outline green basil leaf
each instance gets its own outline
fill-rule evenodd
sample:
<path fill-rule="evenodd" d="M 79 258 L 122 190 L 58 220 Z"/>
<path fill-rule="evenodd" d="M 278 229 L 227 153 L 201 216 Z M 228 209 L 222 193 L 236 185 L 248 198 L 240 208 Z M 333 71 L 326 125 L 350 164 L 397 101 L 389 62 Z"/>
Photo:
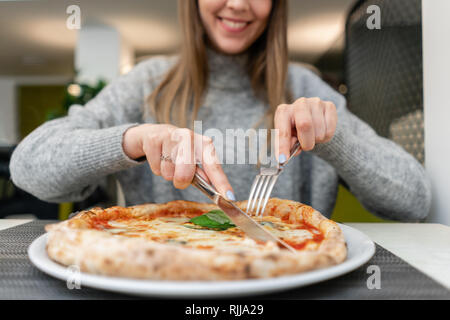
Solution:
<path fill-rule="evenodd" d="M 235 226 L 224 212 L 220 210 L 213 210 L 201 216 L 192 218 L 189 222 L 190 222 L 196 225 L 213 229 L 222 230 L 226 230 Z"/>
<path fill-rule="evenodd" d="M 205 214 L 207 217 L 214 221 L 215 221 L 220 224 L 230 224 L 232 223 L 228 216 L 222 211 L 220 210 L 213 210 Z"/>

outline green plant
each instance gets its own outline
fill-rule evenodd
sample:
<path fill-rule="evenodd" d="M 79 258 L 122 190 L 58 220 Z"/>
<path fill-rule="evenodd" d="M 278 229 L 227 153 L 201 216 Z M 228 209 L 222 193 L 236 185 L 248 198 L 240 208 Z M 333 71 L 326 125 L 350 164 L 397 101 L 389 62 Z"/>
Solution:
<path fill-rule="evenodd" d="M 52 120 L 66 115 L 70 107 L 75 104 L 84 105 L 92 99 L 108 84 L 102 79 L 97 81 L 97 84 L 91 85 L 84 83 L 78 83 L 74 81 L 67 84 L 65 90 L 65 95 L 63 99 L 63 109 L 53 109 L 48 112 L 46 116 L 46 120 Z"/>

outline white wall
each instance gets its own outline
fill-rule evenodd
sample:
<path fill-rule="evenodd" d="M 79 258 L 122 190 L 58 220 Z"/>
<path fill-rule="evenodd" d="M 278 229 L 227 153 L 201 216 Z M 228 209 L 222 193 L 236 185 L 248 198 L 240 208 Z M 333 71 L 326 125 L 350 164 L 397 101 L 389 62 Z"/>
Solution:
<path fill-rule="evenodd" d="M 424 66 L 424 106 L 425 128 L 425 155 L 426 169 L 432 181 L 433 193 L 433 204 L 429 221 L 450 225 L 450 94 L 450 0 L 422 0 L 423 14 L 423 44 Z"/>
<path fill-rule="evenodd" d="M 77 79 L 78 81 L 90 83 L 96 83 L 99 79 L 103 79 L 109 82 L 131 69 L 134 64 L 134 50 L 123 38 L 116 29 L 106 26 L 99 25 L 93 26 L 83 26 L 79 33 L 77 45 L 75 52 L 75 63 L 76 67 L 80 72 Z M 0 145 L 10 145 L 19 143 L 18 114 L 16 96 L 17 85 L 46 85 L 65 84 L 72 79 L 68 76 L 2 76 L 0 79 Z"/>
<path fill-rule="evenodd" d="M 115 28 L 101 25 L 88 25 L 79 30 L 77 45 L 75 51 L 75 65 L 78 72 L 77 81 L 94 84 L 100 79 L 110 82 L 119 76 L 123 71 L 127 71 L 133 66 L 134 60 L 134 53 L 132 47 L 128 45 Z"/>

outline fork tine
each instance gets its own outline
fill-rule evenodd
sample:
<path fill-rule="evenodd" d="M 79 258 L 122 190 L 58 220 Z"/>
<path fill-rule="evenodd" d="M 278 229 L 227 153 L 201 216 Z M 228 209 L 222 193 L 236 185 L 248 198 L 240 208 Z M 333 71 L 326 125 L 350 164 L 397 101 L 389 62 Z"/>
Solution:
<path fill-rule="evenodd" d="M 253 197 L 255 192 L 258 185 L 258 183 L 261 177 L 260 175 L 257 175 L 254 180 L 252 185 L 248 200 L 247 204 L 246 213 L 249 213 L 249 211 L 251 204 L 253 201 Z"/>
<path fill-rule="evenodd" d="M 259 199 L 260 192 L 265 180 L 266 180 L 266 176 L 261 176 L 261 179 L 259 181 L 258 186 L 255 193 L 250 210 L 251 212 L 254 209 L 257 201 L 257 199 Z"/>
<path fill-rule="evenodd" d="M 272 177 L 273 176 L 266 176 L 266 178 L 264 182 L 263 186 L 261 190 L 257 207 L 255 214 L 255 216 L 258 216 L 261 205 L 266 193 L 266 190 Z"/>
<path fill-rule="evenodd" d="M 265 196 L 262 207 L 261 212 L 261 217 L 263 216 L 267 203 L 270 197 L 272 191 L 279 176 L 280 175 L 274 175 L 273 177 L 272 175 L 272 180 L 269 184 L 269 186 L 265 195 Z"/>

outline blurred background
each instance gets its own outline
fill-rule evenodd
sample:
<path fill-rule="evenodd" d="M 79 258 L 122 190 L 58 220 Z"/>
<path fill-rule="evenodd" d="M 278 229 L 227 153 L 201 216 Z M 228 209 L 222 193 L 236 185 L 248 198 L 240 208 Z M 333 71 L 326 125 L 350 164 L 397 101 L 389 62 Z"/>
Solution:
<path fill-rule="evenodd" d="M 64 115 L 72 103 L 84 104 L 91 99 L 109 82 L 128 71 L 138 62 L 154 55 L 176 53 L 179 41 L 176 0 L 88 0 L 76 1 L 54 0 L 0 1 L 0 218 L 11 218 L 28 216 L 42 218 L 66 218 L 70 212 L 98 204 L 109 205 L 121 200 L 114 178 L 83 203 L 50 204 L 43 202 L 16 188 L 9 180 L 8 162 L 12 151 L 17 143 L 43 122 Z M 424 140 L 421 0 L 374 0 L 366 1 L 344 0 L 291 0 L 289 14 L 289 43 L 291 59 L 308 65 L 333 87 L 347 97 L 351 110 L 374 127 L 379 134 L 395 141 L 424 164 Z M 333 218 L 338 221 L 382 221 L 363 208 L 342 182 Z M 368 27 L 368 19 L 378 12 L 370 10 L 374 4 L 380 9 L 381 29 Z M 81 29 L 76 28 L 79 21 Z"/>

